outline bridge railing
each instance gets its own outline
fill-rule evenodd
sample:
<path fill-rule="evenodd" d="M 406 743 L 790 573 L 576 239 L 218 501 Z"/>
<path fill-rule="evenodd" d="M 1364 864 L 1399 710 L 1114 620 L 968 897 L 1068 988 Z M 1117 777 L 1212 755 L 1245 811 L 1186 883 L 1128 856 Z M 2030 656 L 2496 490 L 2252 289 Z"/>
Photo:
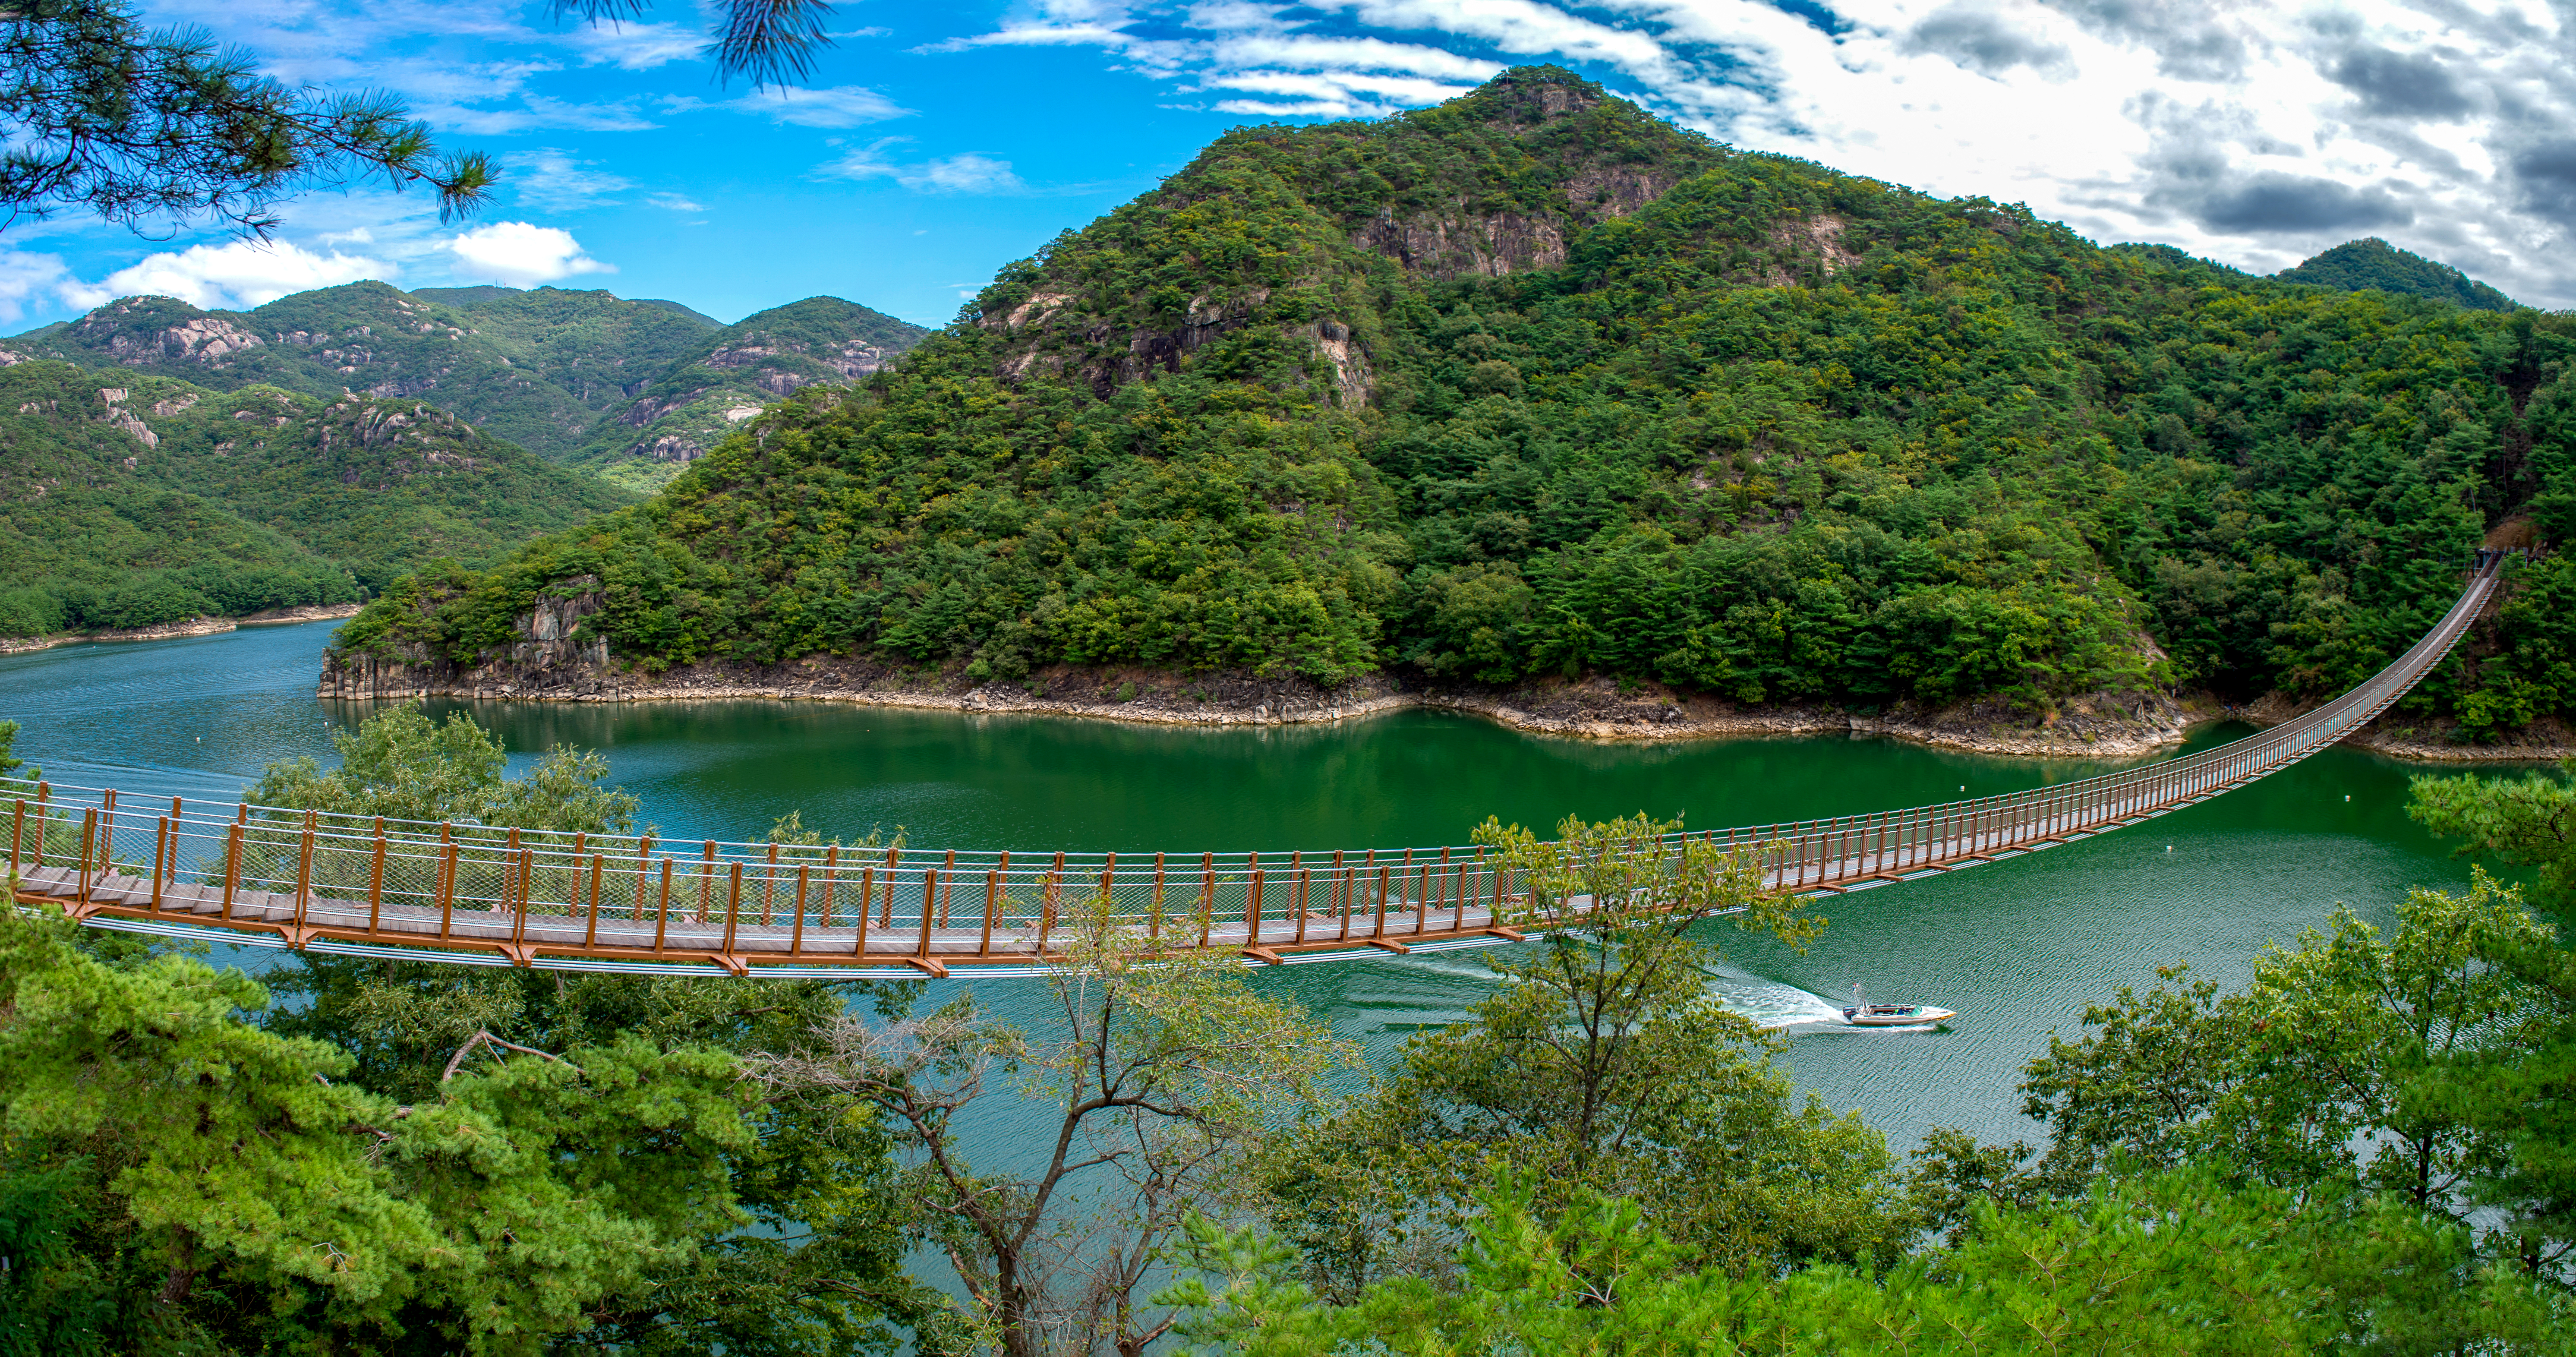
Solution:
<path fill-rule="evenodd" d="M 1106 906 L 1115 919 L 1171 947 L 1243 949 L 1256 956 L 1359 945 L 1393 948 L 1509 931 L 1517 884 L 1477 846 L 1182 854 L 1039 853 L 734 842 L 560 832 L 467 823 L 437 824 L 205 801 L 121 799 L 117 791 L 0 780 L 0 807 L 21 892 L 90 912 L 280 935 L 292 946 L 325 940 L 500 953 L 524 965 L 540 957 L 713 963 L 740 972 L 755 964 L 912 966 L 942 974 L 947 964 L 1039 959 L 1062 951 L 1069 910 Z M 2383 712 L 2453 647 L 2493 593 L 2492 569 L 2480 569 L 2441 623 L 2383 672 L 2316 710 L 2225 746 L 2050 787 L 1871 814 L 1686 833 L 1752 860 L 1775 888 L 1827 892 L 2044 847 L 2214 795 L 2307 757 Z"/>

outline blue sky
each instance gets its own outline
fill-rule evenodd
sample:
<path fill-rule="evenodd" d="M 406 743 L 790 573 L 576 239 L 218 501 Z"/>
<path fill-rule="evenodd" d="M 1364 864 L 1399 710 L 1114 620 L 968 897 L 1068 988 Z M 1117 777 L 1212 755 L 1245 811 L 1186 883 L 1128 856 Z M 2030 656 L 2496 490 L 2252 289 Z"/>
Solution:
<path fill-rule="evenodd" d="M 149 0 L 153 23 L 206 28 L 288 82 L 398 93 L 453 147 L 490 151 L 507 172 L 496 201 L 470 224 L 442 227 L 424 199 L 367 188 L 298 199 L 266 249 L 208 230 L 150 239 L 74 216 L 0 231 L 0 328 L 15 332 L 135 291 L 230 307 L 365 276 L 409 287 L 500 281 L 673 298 L 725 320 L 814 294 L 840 295 L 924 324 L 940 324 L 999 267 L 1152 186 L 1227 126 L 1388 114 L 1449 98 L 1510 63 L 1557 61 L 1712 136 L 1942 193 L 2022 201 L 2101 240 L 2157 240 L 2264 272 L 2370 233 L 2456 264 L 2535 305 L 2576 302 L 2576 0 L 2251 5 L 2218 0 L 1327 0 L 1311 5 L 1033 0 L 947 6 L 843 3 L 808 88 L 778 94 L 715 86 L 699 52 L 709 14 L 673 0 L 620 27 L 550 23 L 542 6 L 390 0 Z"/>

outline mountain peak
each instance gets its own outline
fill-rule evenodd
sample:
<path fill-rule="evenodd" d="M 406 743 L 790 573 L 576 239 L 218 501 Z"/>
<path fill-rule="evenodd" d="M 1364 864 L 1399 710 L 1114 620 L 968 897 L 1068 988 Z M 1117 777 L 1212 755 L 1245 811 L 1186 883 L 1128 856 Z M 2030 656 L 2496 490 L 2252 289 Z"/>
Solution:
<path fill-rule="evenodd" d="M 2273 275 L 2276 280 L 2330 287 L 2348 291 L 2375 290 L 2426 297 L 2480 310 L 2511 311 L 2519 305 L 2495 287 L 2470 278 L 2456 268 L 2402 249 L 2374 236 L 2333 247 L 2295 267 Z"/>
<path fill-rule="evenodd" d="M 1458 111 L 1500 122 L 1541 125 L 1585 110 L 1612 98 L 1603 87 L 1559 66 L 1536 65 L 1510 68 L 1449 105 Z"/>

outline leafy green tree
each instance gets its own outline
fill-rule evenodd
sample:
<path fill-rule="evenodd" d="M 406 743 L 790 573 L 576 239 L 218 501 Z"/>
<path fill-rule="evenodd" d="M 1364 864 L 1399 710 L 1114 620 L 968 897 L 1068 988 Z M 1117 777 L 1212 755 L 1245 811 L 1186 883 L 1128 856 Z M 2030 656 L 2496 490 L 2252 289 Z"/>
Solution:
<path fill-rule="evenodd" d="M 16 721 L 0 721 L 0 778 L 31 781 L 42 779 L 42 769 L 30 767 L 22 776 L 18 771 L 26 766 L 24 761 L 13 756 L 14 742 L 22 730 Z"/>
<path fill-rule="evenodd" d="M 1929 1217 L 1962 1238 L 1974 1213 L 1997 1203 L 2026 1209 L 2081 1196 L 2099 1183 L 2206 1163 L 2240 1181 L 2298 1195 L 2322 1259 L 2314 1280 L 2341 1308 L 2359 1351 L 2446 1352 L 2520 1324 L 2488 1282 L 2508 1273 L 2563 1299 L 2572 1281 L 2564 1100 L 2571 1031 L 2567 950 L 2553 931 L 2481 869 L 2466 894 L 2411 890 L 2387 936 L 2340 907 L 2327 931 L 2256 957 L 2254 982 L 2233 994 L 2172 967 L 2158 988 L 2088 1009 L 2082 1041 L 2052 1036 L 2049 1052 L 2027 1066 L 2025 1112 L 2049 1127 L 2052 1142 L 2036 1162 L 2027 1146 L 1983 1146 L 1955 1133 L 1936 1135 L 1919 1154 L 1914 1186 Z"/>
<path fill-rule="evenodd" d="M 1289 1002 L 1258 993 L 1235 960 L 1198 953 L 1167 955 L 1117 925 L 1108 899 L 1067 902 L 1063 959 L 1049 970 L 1049 1030 L 1034 1032 L 986 1017 L 967 996 L 928 1014 L 869 1023 L 845 1013 L 824 1026 L 819 1050 L 754 1062 L 767 1088 L 857 1098 L 893 1129 L 910 1164 L 903 1184 L 921 1237 L 946 1255 L 979 1308 L 986 1341 L 1009 1356 L 1108 1349 L 1136 1357 L 1166 1334 L 1173 1316 L 1145 1301 L 1189 1215 L 1210 1208 L 1275 1145 L 1277 1130 L 1325 1096 L 1324 1077 L 1352 1057 L 1347 1046 Z M 1034 1171 L 1000 1172 L 978 1167 L 964 1154 L 957 1128 L 1007 1085 L 1052 1111 Z"/>
<path fill-rule="evenodd" d="M 2437 835 L 2466 840 L 2453 850 L 2456 857 L 2485 856 L 2505 865 L 2539 867 L 2534 902 L 2561 912 L 2576 904 L 2576 761 L 2562 762 L 2555 778 L 2534 769 L 2519 778 L 2470 774 L 2447 777 L 2419 776 L 2412 781 L 2407 813 Z"/>
<path fill-rule="evenodd" d="M 893 1324 L 910 1330 L 922 1351 L 946 1350 L 958 1327 L 944 1299 L 903 1275 L 902 1209 L 894 1187 L 891 1135 L 868 1106 L 851 1096 L 811 1089 L 777 1091 L 745 1104 L 747 1135 L 713 1156 L 736 1212 L 686 1252 L 653 1261 L 651 1287 L 593 1305 L 583 1341 L 591 1350 L 639 1355 L 721 1349 L 738 1354 L 836 1354 L 882 1348 Z M 856 1002 L 897 1013 L 918 995 L 917 984 L 580 976 L 295 953 L 265 977 L 284 1002 L 262 1016 L 269 1032 L 321 1042 L 343 1054 L 351 1081 L 384 1096 L 418 1101 L 445 1085 L 460 1058 L 486 1059 L 510 1050 L 567 1050 L 631 1041 L 665 1054 L 712 1051 L 728 1061 L 757 1053 L 794 1052 Z M 461 712 L 435 724 L 409 704 L 379 713 L 335 737 L 343 764 L 326 775 L 309 759 L 272 762 L 250 800 L 289 808 L 616 833 L 630 825 L 637 799 L 599 784 L 607 769 L 597 754 L 558 749 L 523 778 L 508 778 L 502 744 Z M 792 816 L 777 827 L 784 841 L 813 839 Z"/>
<path fill-rule="evenodd" d="M 0 1133 L 5 1133 L 12 1193 L 72 1191 L 71 1248 L 46 1247 L 52 1263 L 22 1287 L 51 1288 L 57 1315 L 86 1298 L 85 1339 L 107 1350 L 261 1350 L 435 1344 L 472 1353 L 532 1353 L 689 1258 L 705 1239 L 741 1225 L 719 1156 L 751 1139 L 731 1059 L 706 1048 L 661 1052 L 634 1038 L 467 1069 L 460 1049 L 428 1098 L 404 1105 L 346 1081 L 348 1057 L 315 1040 L 266 1032 L 240 1019 L 267 1006 L 267 994 L 249 978 L 171 955 L 116 969 L 79 953 L 64 922 L 14 914 L 0 919 Z"/>
<path fill-rule="evenodd" d="M 2451 1233 L 2392 1216 L 2356 1223 L 2351 1235 L 2320 1232 L 2318 1216 L 2284 1191 L 2230 1184 L 2214 1171 L 2191 1170 L 2106 1181 L 2077 1199 L 2011 1210 L 1984 1203 L 1962 1240 L 1878 1274 L 1833 1264 L 1749 1276 L 1711 1267 L 1654 1227 L 1636 1203 L 1577 1190 L 1553 1208 L 1526 1173 L 1504 1173 L 1483 1191 L 1450 1287 L 1409 1276 L 1382 1280 L 1343 1304 L 1321 1300 L 1294 1276 L 1296 1253 L 1247 1229 L 1231 1233 L 1204 1219 L 1192 1223 L 1200 1274 L 1175 1287 L 1169 1299 L 1193 1307 L 1182 1331 L 1203 1350 L 1257 1354 L 1358 1353 L 1803 1354 L 1877 1357 L 2092 1352 L 2186 1355 L 2348 1351 L 2374 1332 L 2358 1326 L 2332 1283 L 2367 1269 L 2319 1250 L 2352 1247 L 2374 1230 L 2371 1261 L 2457 1242 Z M 2489 1352 L 2564 1352 L 2563 1308 L 2521 1280 L 2490 1274 L 2471 1285 Z"/>
<path fill-rule="evenodd" d="M 1763 889 L 1757 862 L 1640 815 L 1595 825 L 1569 818 L 1552 842 L 1490 821 L 1476 832 L 1527 900 L 1512 923 L 1545 937 L 1489 960 L 1500 983 L 1464 1023 L 1412 1038 L 1395 1070 L 1360 1101 L 1305 1128 L 1295 1152 L 1275 1157 L 1264 1176 L 1265 1212 L 1303 1253 L 1315 1284 L 1339 1300 L 1386 1276 L 1441 1265 L 1493 1164 L 1521 1166 L 1551 1209 L 1577 1191 L 1626 1199 L 1706 1265 L 1756 1274 L 1817 1257 L 1859 1260 L 1897 1251 L 1915 1226 L 1885 1141 L 1851 1115 L 1836 1117 L 1811 1097 L 1803 1101 L 1770 1059 L 1785 1046 L 1709 998 L 1704 967 L 1718 954 L 1701 933 L 1720 914 L 1802 945 L 1822 926 L 1791 898 Z"/>
<path fill-rule="evenodd" d="M 417 704 L 407 704 L 372 714 L 353 729 L 333 733 L 341 765 L 326 774 L 310 756 L 271 762 L 244 798 L 254 805 L 427 822 L 453 821 L 591 833 L 622 833 L 630 830 L 639 801 L 633 795 L 599 785 L 609 770 L 601 754 L 564 747 L 553 750 L 522 778 L 507 777 L 507 752 L 502 742 L 461 711 L 433 723 Z"/>

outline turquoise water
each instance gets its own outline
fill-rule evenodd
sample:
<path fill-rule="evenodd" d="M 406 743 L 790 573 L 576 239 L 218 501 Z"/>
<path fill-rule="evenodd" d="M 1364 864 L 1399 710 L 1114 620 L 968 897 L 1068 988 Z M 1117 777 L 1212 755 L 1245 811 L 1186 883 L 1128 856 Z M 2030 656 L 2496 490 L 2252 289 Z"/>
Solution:
<path fill-rule="evenodd" d="M 1333 726 L 1207 731 L 1021 716 L 962 716 L 823 704 L 745 702 L 616 705 L 472 704 L 524 759 L 561 740 L 605 751 L 617 782 L 644 798 L 644 817 L 670 836 L 754 838 L 790 809 L 833 835 L 904 826 L 915 845 L 1130 851 L 1381 847 L 1461 842 L 1487 814 L 1533 825 L 1642 810 L 1708 827 L 1867 811 L 2072 779 L 2104 765 L 1975 757 L 1879 739 L 1801 738 L 1625 746 L 1529 736 L 1469 717 L 1415 711 Z M 2074 1033 L 2084 1006 L 2178 958 L 2232 984 L 2266 941 L 2289 941 L 2342 900 L 2381 920 L 2410 884 L 2462 884 L 2468 871 L 2402 814 L 2409 764 L 2338 748 L 2243 790 L 2142 826 L 2023 859 L 1830 900 L 1826 937 L 1804 956 L 1719 925 L 1730 958 L 1710 982 L 1734 1007 L 1785 1028 L 1798 1080 L 1837 1108 L 1858 1107 L 1902 1148 L 1943 1123 L 1991 1138 L 2030 1137 L 2013 1085 L 2052 1027 Z M 329 733 L 371 708 L 316 701 L 311 692 L 329 622 L 165 642 L 83 646 L 0 658 L 0 716 L 25 726 L 18 751 L 64 782 L 229 799 L 276 757 L 331 757 Z M 1476 952 L 1263 969 L 1255 982 L 1288 992 L 1382 1059 L 1410 1033 L 1457 1019 L 1487 983 Z M 1877 999 L 1922 1000 L 1960 1011 L 1944 1030 L 1859 1031 L 1824 1021 L 1857 980 Z M 1042 981 L 958 980 L 1003 1013 L 1033 1013 Z M 1016 1118 L 991 1123 L 999 1158 L 1011 1159 Z M 2243 729 L 2203 731 L 2195 746 L 2235 737 Z"/>

